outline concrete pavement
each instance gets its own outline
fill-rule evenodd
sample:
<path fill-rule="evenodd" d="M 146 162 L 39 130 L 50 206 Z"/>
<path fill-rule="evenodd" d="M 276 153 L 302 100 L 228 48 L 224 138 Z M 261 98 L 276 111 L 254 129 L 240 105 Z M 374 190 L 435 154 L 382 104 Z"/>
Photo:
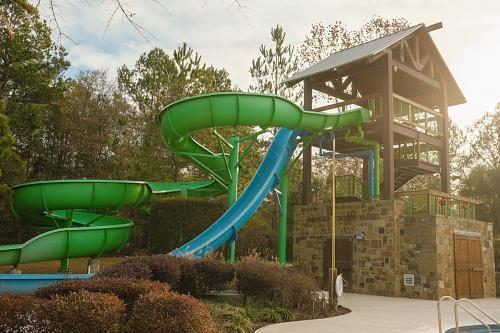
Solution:
<path fill-rule="evenodd" d="M 352 310 L 349 314 L 331 318 L 284 323 L 267 326 L 255 331 L 259 333 L 276 333 L 280 332 L 293 333 L 389 333 L 397 332 L 414 333 L 438 333 L 437 310 L 437 301 L 385 297 L 355 294 L 345 294 L 340 304 Z M 500 320 L 500 299 L 489 298 L 472 300 L 477 304 L 491 314 L 495 319 Z M 454 327 L 453 314 L 453 307 L 451 302 L 443 303 L 443 329 Z M 459 317 L 461 324 L 476 324 L 473 318 L 461 310 Z"/>

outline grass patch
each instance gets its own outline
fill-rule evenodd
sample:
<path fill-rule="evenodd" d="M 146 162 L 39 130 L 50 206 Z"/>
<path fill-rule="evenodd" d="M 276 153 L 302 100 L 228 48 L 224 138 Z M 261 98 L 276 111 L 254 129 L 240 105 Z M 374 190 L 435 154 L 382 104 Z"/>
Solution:
<path fill-rule="evenodd" d="M 60 265 L 60 261 L 46 261 L 44 262 L 22 264 L 17 267 L 22 271 L 23 274 L 34 274 L 57 273 Z M 74 259 L 70 259 L 69 268 L 70 266 L 70 272 L 76 274 L 82 274 L 87 273 L 88 258 L 76 258 Z M 100 263 L 100 270 L 102 270 L 117 264 L 128 258 L 126 257 L 102 257 Z M 12 266 L 0 266 L 0 273 L 8 273 L 12 268 Z"/>

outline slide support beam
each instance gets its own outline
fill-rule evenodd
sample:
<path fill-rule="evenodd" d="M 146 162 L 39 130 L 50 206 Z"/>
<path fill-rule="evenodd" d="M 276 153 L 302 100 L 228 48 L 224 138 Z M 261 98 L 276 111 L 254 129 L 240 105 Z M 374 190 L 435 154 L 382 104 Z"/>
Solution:
<path fill-rule="evenodd" d="M 239 170 L 239 137 L 233 135 L 230 139 L 230 143 L 231 147 L 229 155 L 229 159 L 228 163 L 230 176 L 231 181 L 228 188 L 228 208 L 232 206 L 237 199 L 238 182 Z M 235 260 L 235 248 L 236 234 L 228 243 L 228 252 L 226 257 L 226 261 L 230 264 L 234 264 Z"/>

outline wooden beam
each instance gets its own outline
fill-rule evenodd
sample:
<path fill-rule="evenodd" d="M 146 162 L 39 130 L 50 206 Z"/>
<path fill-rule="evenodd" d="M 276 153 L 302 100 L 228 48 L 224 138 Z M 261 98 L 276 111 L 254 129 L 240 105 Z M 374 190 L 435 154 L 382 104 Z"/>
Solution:
<path fill-rule="evenodd" d="M 414 67 L 418 66 L 417 65 L 417 62 L 407 41 L 405 39 L 403 42 L 407 51 L 411 61 Z"/>
<path fill-rule="evenodd" d="M 420 67 L 420 44 L 418 35 L 416 36 L 415 37 L 415 54 L 416 68 Z"/>
<path fill-rule="evenodd" d="M 436 23 L 426 27 L 425 30 L 425 31 L 429 32 L 443 28 L 443 26 L 442 22 L 437 22 L 439 23 Z"/>
<path fill-rule="evenodd" d="M 399 49 L 400 47 L 400 60 L 403 64 L 405 61 L 405 48 L 404 41 L 401 41 L 400 44 Z"/>
<path fill-rule="evenodd" d="M 302 204 L 307 205 L 312 203 L 312 149 L 310 145 L 309 147 L 305 148 L 303 152 L 303 161 L 302 184 Z M 310 78 L 306 78 L 304 81 L 304 99 L 303 106 L 304 110 L 312 110 L 312 89 L 311 85 Z"/>
<path fill-rule="evenodd" d="M 441 168 L 441 183 L 442 191 L 447 193 L 451 193 L 450 174 L 450 168 L 449 145 L 449 126 L 448 109 L 448 105 L 447 86 L 444 80 L 441 83 L 442 86 L 440 96 L 440 112 L 443 116 L 443 122 L 442 120 L 443 128 L 442 144 L 440 164 Z"/>
<path fill-rule="evenodd" d="M 354 99 L 355 97 L 344 92 L 328 86 L 327 85 L 323 83 L 324 84 L 317 84 L 311 87 L 313 88 L 313 89 L 324 93 L 330 96 L 336 97 L 341 99 L 344 100 Z"/>
<path fill-rule="evenodd" d="M 385 65 L 382 74 L 383 81 L 382 88 L 382 131 L 383 157 L 384 166 L 383 177 L 384 181 L 383 186 L 383 199 L 393 199 L 395 190 L 395 181 L 394 177 L 395 173 L 394 162 L 394 128 L 393 99 L 393 66 L 392 51 L 389 51 L 385 59 Z"/>
<path fill-rule="evenodd" d="M 398 69 L 396 70 L 401 70 L 406 73 L 414 77 L 415 78 L 419 79 L 419 80 L 428 84 L 435 88 L 440 89 L 441 87 L 440 83 L 436 80 L 410 67 L 402 63 L 395 60 L 393 60 L 393 66 Z"/>

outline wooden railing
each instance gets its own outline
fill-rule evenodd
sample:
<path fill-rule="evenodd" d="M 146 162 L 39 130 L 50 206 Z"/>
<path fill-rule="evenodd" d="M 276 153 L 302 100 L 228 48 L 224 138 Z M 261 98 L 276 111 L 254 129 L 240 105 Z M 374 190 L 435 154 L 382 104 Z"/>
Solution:
<path fill-rule="evenodd" d="M 423 133 L 433 136 L 439 136 L 443 134 L 442 129 L 442 114 L 430 108 L 410 100 L 397 94 L 393 94 L 393 104 L 394 120 L 414 128 Z"/>
<path fill-rule="evenodd" d="M 402 199 L 405 205 L 405 215 L 440 215 L 470 219 L 475 219 L 475 205 L 480 203 L 477 201 L 472 199 L 432 190 L 424 190 L 426 191 L 404 192 L 398 192 L 396 195 Z"/>
<path fill-rule="evenodd" d="M 395 157 L 400 160 L 418 160 L 429 164 L 436 165 L 440 165 L 440 157 L 438 149 L 430 145 L 413 140 L 414 141 L 398 142 L 397 144 L 397 148 L 395 148 Z"/>
<path fill-rule="evenodd" d="M 442 136 L 442 114 L 435 110 L 411 100 L 397 94 L 393 93 L 393 109 L 395 121 L 410 127 L 414 128 L 420 132 L 433 136 Z M 382 118 L 381 95 L 376 93 L 360 97 L 319 107 L 313 109 L 313 111 L 324 111 L 335 110 L 339 112 L 348 110 L 360 107 L 364 107 L 370 111 L 370 121 L 377 121 Z"/>

